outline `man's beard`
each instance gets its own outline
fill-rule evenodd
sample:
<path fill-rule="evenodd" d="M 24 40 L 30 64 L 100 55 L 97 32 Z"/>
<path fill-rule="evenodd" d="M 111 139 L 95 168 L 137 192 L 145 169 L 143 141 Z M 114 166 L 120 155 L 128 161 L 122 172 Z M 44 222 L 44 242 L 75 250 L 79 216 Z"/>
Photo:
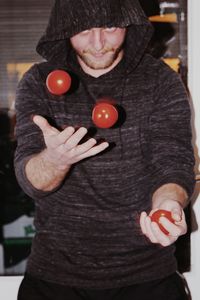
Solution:
<path fill-rule="evenodd" d="M 99 70 L 109 68 L 114 63 L 117 58 L 119 54 L 122 50 L 122 45 L 116 49 L 112 48 L 106 48 L 101 51 L 98 52 L 88 49 L 82 52 L 81 53 L 75 50 L 79 58 L 90 68 L 95 70 Z M 98 54 L 103 54 L 102 58 L 99 58 L 95 59 L 95 53 Z"/>

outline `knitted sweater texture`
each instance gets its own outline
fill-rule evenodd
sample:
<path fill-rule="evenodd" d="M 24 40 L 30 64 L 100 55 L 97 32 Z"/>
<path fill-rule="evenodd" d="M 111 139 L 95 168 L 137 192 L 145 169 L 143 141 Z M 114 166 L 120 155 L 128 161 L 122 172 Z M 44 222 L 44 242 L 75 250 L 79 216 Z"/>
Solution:
<path fill-rule="evenodd" d="M 194 159 L 191 141 L 190 109 L 185 89 L 178 75 L 162 62 L 145 53 L 152 30 L 137 1 L 88 1 L 56 1 L 47 30 L 38 43 L 37 50 L 47 61 L 35 65 L 25 74 L 18 87 L 16 101 L 17 120 L 16 133 L 18 145 L 15 157 L 15 165 L 17 178 L 24 191 L 34 199 L 36 208 L 35 217 L 36 234 L 33 240 L 32 250 L 28 261 L 27 270 L 30 274 L 48 281 L 77 287 L 100 288 L 112 288 L 162 278 L 174 272 L 177 268 L 174 256 L 174 246 L 163 247 L 153 244 L 142 234 L 139 223 L 140 211 L 150 211 L 152 194 L 157 188 L 166 183 L 177 183 L 186 189 L 189 195 L 193 193 L 194 181 Z M 89 129 L 87 134 L 99 140 L 104 139 L 110 143 L 109 149 L 100 154 L 75 164 L 60 186 L 50 192 L 45 192 L 35 189 L 26 178 L 24 167 L 29 158 L 45 149 L 44 139 L 40 130 L 32 121 L 32 114 L 38 114 L 47 118 L 51 124 L 61 129 L 67 126 L 83 126 Z M 69 37 L 87 28 L 104 26 L 128 26 L 124 58 L 115 68 L 108 73 L 97 78 L 91 77 L 82 71 L 70 46 Z M 91 118 L 92 109 L 97 101 L 103 97 L 113 99 L 118 106 L 121 118 L 115 127 L 108 129 L 95 128 Z M 58 68 L 66 70 L 72 75 L 73 86 L 69 93 L 61 96 L 54 96 L 48 92 L 45 83 L 47 75 L 53 70 Z"/>

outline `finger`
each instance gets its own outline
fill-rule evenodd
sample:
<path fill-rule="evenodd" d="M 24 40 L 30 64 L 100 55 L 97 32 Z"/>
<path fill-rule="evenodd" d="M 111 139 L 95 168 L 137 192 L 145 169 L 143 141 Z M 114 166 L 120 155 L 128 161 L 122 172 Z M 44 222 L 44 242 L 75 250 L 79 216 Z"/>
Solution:
<path fill-rule="evenodd" d="M 152 209 L 149 215 L 151 217 L 152 216 L 154 212 L 160 210 L 157 208 L 153 208 L 155 209 Z"/>
<path fill-rule="evenodd" d="M 175 221 L 180 222 L 182 218 L 183 215 L 184 217 L 184 212 L 183 214 L 181 209 L 174 208 L 174 210 L 173 208 L 171 212 L 172 216 L 172 217 Z"/>
<path fill-rule="evenodd" d="M 90 150 L 93 146 L 94 147 L 97 142 L 94 138 L 90 138 L 89 140 L 82 144 L 77 146 L 78 147 L 74 148 L 74 150 L 75 148 L 74 155 L 79 156 Z"/>
<path fill-rule="evenodd" d="M 156 239 L 159 244 L 165 247 L 170 245 L 170 244 L 176 240 L 176 238 L 169 238 L 169 236 L 162 232 L 157 223 L 154 222 L 153 221 L 151 225 L 152 231 Z"/>
<path fill-rule="evenodd" d="M 187 226 L 186 222 L 182 221 L 181 223 L 177 224 L 175 224 L 171 222 L 166 218 L 165 217 L 161 217 L 160 220 L 160 222 L 164 228 L 168 231 L 170 236 L 179 237 L 181 235 L 185 234 L 187 231 Z"/>
<path fill-rule="evenodd" d="M 87 129 L 83 127 L 81 127 L 65 142 L 64 146 L 67 151 L 69 151 L 78 145 L 78 144 L 81 140 L 86 134 L 87 133 Z"/>
<path fill-rule="evenodd" d="M 146 231 L 145 220 L 147 216 L 147 213 L 146 212 L 142 212 L 140 216 L 140 226 L 142 231 L 144 235 L 146 235 Z"/>
<path fill-rule="evenodd" d="M 33 122 L 40 128 L 44 135 L 45 136 L 49 135 L 53 135 L 57 133 L 59 133 L 59 132 L 56 128 L 52 127 L 44 117 L 37 115 L 36 114 L 33 118 Z"/>
<path fill-rule="evenodd" d="M 71 126 L 70 126 L 68 127 L 67 127 L 62 131 L 58 134 L 56 141 L 56 146 L 59 146 L 65 144 L 68 140 L 74 133 L 75 132 L 75 128 Z"/>
<path fill-rule="evenodd" d="M 109 145 L 107 142 L 104 142 L 98 145 L 93 147 L 86 152 L 79 156 L 78 157 L 78 161 L 79 161 L 86 158 L 96 155 L 101 152 L 105 150 Z"/>
<path fill-rule="evenodd" d="M 153 229 L 152 231 L 152 226 L 154 222 L 152 222 L 150 217 L 148 215 L 145 220 L 146 231 L 146 235 L 150 240 L 153 243 L 158 243 L 158 241 L 155 235 Z M 156 223 L 155 225 L 157 225 Z"/>

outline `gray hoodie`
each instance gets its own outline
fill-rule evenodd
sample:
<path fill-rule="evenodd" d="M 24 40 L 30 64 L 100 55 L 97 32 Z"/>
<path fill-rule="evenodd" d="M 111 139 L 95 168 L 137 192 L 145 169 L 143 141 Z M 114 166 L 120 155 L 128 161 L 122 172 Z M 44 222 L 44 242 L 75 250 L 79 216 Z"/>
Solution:
<path fill-rule="evenodd" d="M 162 278 L 174 272 L 177 268 L 174 253 L 174 246 L 163 247 L 153 244 L 142 234 L 139 223 L 139 215 L 142 210 L 150 211 L 152 193 L 163 184 L 172 182 L 183 186 L 191 196 L 194 185 L 194 159 L 191 141 L 190 110 L 186 92 L 179 76 L 162 62 L 151 57 L 146 51 L 152 32 L 152 28 L 136 0 L 60 0 L 55 3 L 47 29 L 37 46 L 37 50 L 47 61 L 35 65 L 25 74 L 18 87 L 16 101 L 17 120 L 16 133 L 18 144 L 15 159 L 15 165 L 17 178 L 24 191 L 34 199 L 36 207 L 35 218 L 36 233 L 27 267 L 27 272 L 37 277 L 48 281 L 77 287 L 100 288 L 112 288 Z M 26 178 L 24 168 L 28 159 L 45 148 L 43 136 L 31 119 L 32 114 L 44 115 L 54 126 L 61 129 L 67 126 L 84 126 L 89 129 L 89 135 L 94 136 L 97 140 L 104 139 L 110 143 L 109 149 L 98 155 L 75 164 L 61 185 L 51 192 L 43 192 L 34 188 Z M 78 63 L 74 52 L 69 43 L 69 38 L 80 31 L 94 27 L 114 27 L 112 26 L 127 27 L 124 58 L 115 68 L 108 73 L 96 78 L 84 73 Z M 120 119 L 117 125 L 109 129 L 100 129 L 95 127 L 91 119 L 91 111 L 100 97 L 108 97 L 114 99 L 120 113 Z M 45 83 L 47 74 L 58 67 L 71 73 L 73 83 L 72 88 L 67 94 L 60 96 L 53 95 L 48 92 Z"/>

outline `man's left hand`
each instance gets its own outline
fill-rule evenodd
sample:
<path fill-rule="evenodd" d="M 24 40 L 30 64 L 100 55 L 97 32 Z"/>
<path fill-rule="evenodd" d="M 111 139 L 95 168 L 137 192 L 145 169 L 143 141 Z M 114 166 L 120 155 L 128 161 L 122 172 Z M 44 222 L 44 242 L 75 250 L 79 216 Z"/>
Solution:
<path fill-rule="evenodd" d="M 158 207 L 153 209 L 149 214 L 148 216 L 146 212 L 142 212 L 140 218 L 140 225 L 143 233 L 152 243 L 156 243 L 161 245 L 165 247 L 170 245 L 174 243 L 178 238 L 179 236 L 184 235 L 187 231 L 187 226 L 184 212 L 181 206 L 177 201 L 171 200 L 165 200 L 162 205 Z M 161 225 L 170 233 L 167 235 L 160 230 L 159 225 L 151 220 L 151 216 L 157 209 L 162 209 L 170 211 L 173 219 L 174 219 L 174 223 L 170 222 L 167 218 L 163 217 L 160 217 L 160 221 Z"/>

